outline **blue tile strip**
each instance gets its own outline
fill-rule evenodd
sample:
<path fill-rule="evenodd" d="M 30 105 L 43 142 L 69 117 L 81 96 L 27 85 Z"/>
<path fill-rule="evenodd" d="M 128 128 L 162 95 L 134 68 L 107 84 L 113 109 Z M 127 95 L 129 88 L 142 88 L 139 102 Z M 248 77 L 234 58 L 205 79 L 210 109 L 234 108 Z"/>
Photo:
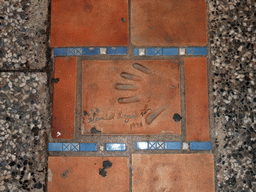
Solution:
<path fill-rule="evenodd" d="M 212 150 L 212 143 L 210 142 L 190 142 L 190 150 Z"/>
<path fill-rule="evenodd" d="M 207 55 L 207 47 L 188 47 L 190 48 L 186 48 L 186 54 L 191 55 Z"/>
<path fill-rule="evenodd" d="M 110 55 L 127 55 L 127 47 L 108 47 L 107 50 L 107 54 Z"/>
<path fill-rule="evenodd" d="M 84 48 L 83 49 L 83 55 L 99 55 L 100 52 L 98 47 L 92 48 L 86 47 Z"/>
<path fill-rule="evenodd" d="M 126 144 L 122 143 L 106 143 L 106 151 L 126 151 Z"/>
<path fill-rule="evenodd" d="M 62 152 L 79 151 L 97 151 L 97 143 L 80 143 L 82 144 L 76 143 L 48 143 L 48 151 Z"/>
<path fill-rule="evenodd" d="M 146 55 L 149 56 L 159 56 L 163 55 L 163 49 L 161 48 L 147 48 L 146 51 Z"/>
<path fill-rule="evenodd" d="M 67 48 L 54 48 L 54 55 L 57 56 L 66 56 L 67 54 Z"/>
<path fill-rule="evenodd" d="M 97 151 L 97 143 L 81 143 L 80 146 L 80 151 Z"/>
<path fill-rule="evenodd" d="M 165 142 L 165 149 L 168 150 L 181 150 L 182 146 L 182 142 Z"/>
<path fill-rule="evenodd" d="M 134 56 L 138 56 L 139 54 L 139 49 L 138 48 L 134 48 L 133 52 L 134 50 Z"/>
<path fill-rule="evenodd" d="M 67 56 L 81 56 L 82 54 L 82 48 L 68 48 L 67 51 Z"/>

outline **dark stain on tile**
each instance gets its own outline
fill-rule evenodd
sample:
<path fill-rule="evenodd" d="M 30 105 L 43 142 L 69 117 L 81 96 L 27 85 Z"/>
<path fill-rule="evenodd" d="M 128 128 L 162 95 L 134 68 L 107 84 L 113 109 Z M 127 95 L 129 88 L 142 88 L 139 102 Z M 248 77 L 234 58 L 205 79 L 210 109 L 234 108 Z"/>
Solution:
<path fill-rule="evenodd" d="M 179 122 L 182 118 L 178 113 L 175 113 L 173 117 L 173 119 L 175 122 Z"/>
<path fill-rule="evenodd" d="M 102 164 L 103 166 L 102 170 L 100 167 L 99 172 L 99 173 L 102 177 L 106 177 L 107 175 L 107 173 L 105 169 L 111 168 L 112 166 L 112 162 L 108 160 L 105 161 L 104 160 Z"/>
<path fill-rule="evenodd" d="M 68 176 L 69 171 L 67 170 L 65 170 L 61 175 L 62 178 L 67 178 Z"/>
<path fill-rule="evenodd" d="M 92 127 L 94 128 L 91 128 L 91 134 L 96 134 L 101 133 L 101 131 L 96 129 L 96 127 Z"/>
<path fill-rule="evenodd" d="M 52 81 L 50 82 L 54 83 L 58 83 L 59 82 L 59 78 L 52 78 Z"/>

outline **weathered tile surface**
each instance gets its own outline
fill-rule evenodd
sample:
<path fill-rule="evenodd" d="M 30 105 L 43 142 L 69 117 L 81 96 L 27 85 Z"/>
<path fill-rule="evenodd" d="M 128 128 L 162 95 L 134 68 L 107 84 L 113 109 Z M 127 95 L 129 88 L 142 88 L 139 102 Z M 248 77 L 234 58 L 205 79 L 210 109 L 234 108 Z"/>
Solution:
<path fill-rule="evenodd" d="M 207 141 L 210 139 L 209 124 L 209 118 L 208 95 L 208 89 L 207 66 L 207 59 L 204 57 L 196 57 L 194 58 L 190 57 L 188 58 L 184 58 L 185 82 L 186 109 L 186 117 L 187 139 L 188 141 L 195 140 L 203 141 Z"/>
<path fill-rule="evenodd" d="M 204 46 L 208 43 L 207 36 L 207 8 L 205 0 L 194 0 L 196 1 L 188 0 L 179 0 L 181 1 L 173 0 L 164 0 L 160 1 L 156 0 L 145 0 L 141 1 L 133 0 L 131 2 L 131 42 L 136 46 Z"/>
<path fill-rule="evenodd" d="M 83 70 L 82 119 L 82 134 L 158 134 L 181 134 L 180 121 L 180 80 L 179 65 L 171 61 L 161 60 L 163 61 L 144 61 L 140 60 L 136 61 L 132 60 L 128 61 L 108 61 L 95 60 L 91 61 L 83 61 L 82 66 Z"/>
<path fill-rule="evenodd" d="M 48 192 L 54 192 L 58 191 L 65 192 L 78 191 L 76 192 L 88 191 L 97 192 L 95 191 L 114 192 L 129 192 L 129 172 L 128 165 L 129 161 L 127 157 L 49 157 L 48 164 Z"/>
<path fill-rule="evenodd" d="M 128 44 L 129 36 L 128 21 L 128 0 L 106 0 L 102 1 L 92 0 L 88 1 L 80 0 L 52 0 L 51 19 L 51 46 L 54 47 L 86 46 L 111 46 L 115 45 L 119 46 Z"/>
<path fill-rule="evenodd" d="M 133 172 L 132 181 L 132 191 L 135 192 L 147 191 L 158 192 L 166 191 L 189 192 L 197 192 L 201 191 L 210 192 L 214 192 L 214 163 L 212 154 L 146 154 L 132 154 L 132 161 Z"/>
<path fill-rule="evenodd" d="M 65 58 L 61 57 L 55 59 L 55 65 L 54 78 L 55 80 L 53 93 L 52 124 L 52 137 L 62 139 L 70 139 L 74 138 L 75 115 L 76 93 L 76 84 L 77 62 L 77 58 L 73 57 Z"/>

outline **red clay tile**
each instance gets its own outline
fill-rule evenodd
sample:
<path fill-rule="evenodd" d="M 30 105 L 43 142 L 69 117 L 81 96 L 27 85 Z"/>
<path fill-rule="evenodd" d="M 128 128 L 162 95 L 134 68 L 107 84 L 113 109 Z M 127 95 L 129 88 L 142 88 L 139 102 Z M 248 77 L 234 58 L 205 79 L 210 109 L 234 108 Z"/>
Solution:
<path fill-rule="evenodd" d="M 74 139 L 75 110 L 76 96 L 76 82 L 77 60 L 75 57 L 63 58 L 58 58 L 58 56 L 55 60 L 54 68 L 54 77 L 58 82 L 54 83 L 53 98 L 52 131 L 52 137 L 60 139 Z"/>
<path fill-rule="evenodd" d="M 207 59 L 204 57 L 198 57 L 194 58 L 190 57 L 188 58 L 184 58 L 185 80 L 185 84 L 186 106 L 186 116 L 187 140 L 190 141 L 194 140 L 203 141 L 209 141 L 210 138 L 209 133 L 209 122 L 208 99 L 208 93 L 207 70 Z"/>
<path fill-rule="evenodd" d="M 129 192 L 129 169 L 128 167 L 129 161 L 128 157 L 49 157 L 48 163 L 48 192 L 84 192 L 86 191 L 91 192 Z"/>
<path fill-rule="evenodd" d="M 128 12 L 128 0 L 106 0 L 102 1 L 94 0 L 52 0 L 51 21 L 51 47 L 89 46 L 100 46 L 123 45 L 127 45 L 129 41 Z"/>
<path fill-rule="evenodd" d="M 135 0 L 131 0 L 131 40 L 134 45 L 139 46 L 204 46 L 208 43 L 207 32 L 207 8 L 205 0 L 145 0 L 141 1 Z"/>
<path fill-rule="evenodd" d="M 150 135 L 155 134 L 181 134 L 180 121 L 180 80 L 179 65 L 172 61 L 162 60 L 157 60 L 151 61 L 147 60 L 129 61 L 106 61 L 94 60 L 92 61 L 83 61 L 83 88 L 82 105 L 83 109 L 82 128 L 82 134 L 100 133 L 105 134 L 146 134 Z"/>
<path fill-rule="evenodd" d="M 176 192 L 214 192 L 214 163 L 212 154 L 150 154 L 133 154 L 132 157 L 133 177 L 132 178 L 132 192 L 167 192 L 171 191 Z"/>

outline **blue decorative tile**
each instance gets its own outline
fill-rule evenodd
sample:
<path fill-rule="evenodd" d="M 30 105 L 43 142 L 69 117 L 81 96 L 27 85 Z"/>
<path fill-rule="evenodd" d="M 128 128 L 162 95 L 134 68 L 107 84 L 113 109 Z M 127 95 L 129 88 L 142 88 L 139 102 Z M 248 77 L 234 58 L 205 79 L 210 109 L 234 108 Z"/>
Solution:
<path fill-rule="evenodd" d="M 139 150 L 143 150 L 148 149 L 148 144 L 149 146 L 148 142 L 136 142 L 136 149 Z"/>
<path fill-rule="evenodd" d="M 65 48 L 54 48 L 54 55 L 57 56 L 66 56 L 67 54 L 67 49 Z"/>
<path fill-rule="evenodd" d="M 106 151 L 126 151 L 126 144 L 124 143 L 106 143 Z"/>
<path fill-rule="evenodd" d="M 210 142 L 190 142 L 190 150 L 212 150 L 212 143 Z"/>
<path fill-rule="evenodd" d="M 169 56 L 170 55 L 178 55 L 179 53 L 179 52 L 178 48 L 163 48 L 163 55 Z"/>
<path fill-rule="evenodd" d="M 127 47 L 111 47 L 107 48 L 107 54 L 110 55 L 127 55 Z"/>
<path fill-rule="evenodd" d="M 168 150 L 181 150 L 182 144 L 182 142 L 165 142 L 165 149 Z"/>
<path fill-rule="evenodd" d="M 149 149 L 152 150 L 157 149 L 157 143 L 155 142 L 149 142 Z"/>
<path fill-rule="evenodd" d="M 146 55 L 149 56 L 158 56 L 163 55 L 163 51 L 162 48 L 147 48 L 146 51 Z"/>
<path fill-rule="evenodd" d="M 81 56 L 82 54 L 82 48 L 67 48 L 67 56 Z"/>
<path fill-rule="evenodd" d="M 62 143 L 48 143 L 48 151 L 62 151 Z"/>
<path fill-rule="evenodd" d="M 63 143 L 63 147 L 62 150 L 65 151 L 70 151 L 70 143 Z"/>
<path fill-rule="evenodd" d="M 188 47 L 190 48 L 186 48 L 186 54 L 191 55 L 207 55 L 207 47 Z"/>
<path fill-rule="evenodd" d="M 80 151 L 97 151 L 97 143 L 81 143 L 80 146 Z"/>
<path fill-rule="evenodd" d="M 161 150 L 166 148 L 165 147 L 164 142 L 157 142 L 157 149 Z"/>
<path fill-rule="evenodd" d="M 134 52 L 134 56 L 138 56 L 139 54 L 139 49 L 138 48 L 134 48 L 133 50 Z"/>
<path fill-rule="evenodd" d="M 70 151 L 79 151 L 79 143 L 71 143 L 70 146 Z"/>
<path fill-rule="evenodd" d="M 83 55 L 99 55 L 100 51 L 98 47 L 92 48 L 86 47 L 84 48 L 83 49 Z"/>

